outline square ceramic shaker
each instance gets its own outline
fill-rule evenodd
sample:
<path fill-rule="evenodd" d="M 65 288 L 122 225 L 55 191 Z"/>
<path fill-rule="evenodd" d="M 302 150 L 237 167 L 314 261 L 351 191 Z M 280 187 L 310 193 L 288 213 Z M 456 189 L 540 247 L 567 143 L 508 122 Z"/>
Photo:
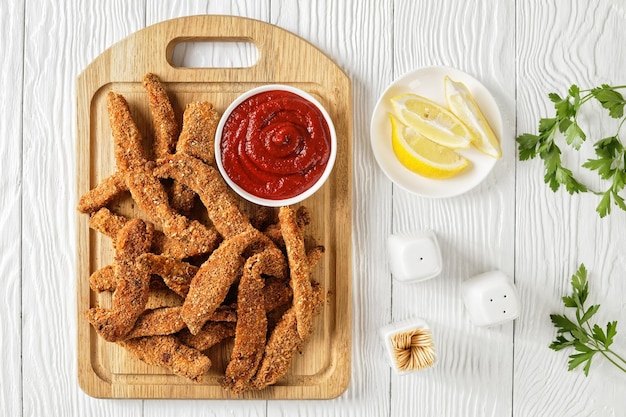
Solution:
<path fill-rule="evenodd" d="M 439 275 L 442 269 L 442 258 L 440 248 L 435 234 L 431 231 L 426 231 L 422 232 L 395 234 L 388 237 L 388 255 L 390 268 L 394 278 L 399 281 L 404 282 L 418 282 L 433 278 Z"/>

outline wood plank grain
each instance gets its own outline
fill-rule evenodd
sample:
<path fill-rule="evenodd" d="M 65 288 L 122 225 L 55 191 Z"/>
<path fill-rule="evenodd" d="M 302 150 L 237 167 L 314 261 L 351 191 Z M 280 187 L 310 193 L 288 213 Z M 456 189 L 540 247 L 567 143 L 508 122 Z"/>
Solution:
<path fill-rule="evenodd" d="M 106 415 L 135 416 L 141 413 L 141 401 L 101 402 L 86 396 L 80 389 L 77 382 L 76 306 L 73 300 L 76 289 L 75 264 L 75 125 L 75 84 L 77 75 L 95 55 L 116 40 L 135 30 L 143 20 L 143 1 L 116 0 L 87 6 L 81 2 L 25 2 L 26 24 L 24 51 L 24 88 L 23 117 L 24 121 L 23 138 L 23 221 L 22 240 L 24 255 L 22 260 L 23 304 L 22 308 L 23 356 L 23 415 Z"/>
<path fill-rule="evenodd" d="M 432 229 L 438 237 L 445 265 L 440 276 L 426 282 L 411 284 L 393 282 L 393 320 L 397 321 L 412 317 L 421 317 L 432 326 L 437 355 L 435 366 L 416 375 L 392 377 L 391 400 L 391 415 L 407 414 L 411 409 L 427 415 L 501 416 L 512 414 L 513 323 L 489 329 L 478 328 L 471 324 L 465 311 L 460 292 L 460 282 L 480 273 L 500 269 L 513 278 L 515 186 L 513 168 L 515 160 L 512 132 L 514 85 L 514 2 L 479 1 L 465 4 L 451 1 L 427 1 L 418 3 L 401 3 L 394 9 L 394 75 L 398 76 L 410 70 L 430 65 L 445 65 L 465 71 L 480 80 L 496 98 L 503 114 L 505 127 L 502 139 L 503 156 L 483 183 L 464 195 L 446 199 L 429 199 L 418 197 L 394 187 L 393 232 L 408 232 Z"/>
<path fill-rule="evenodd" d="M 321 403 L 295 402 L 269 402 L 267 415 L 309 415 L 376 416 L 387 415 L 389 408 L 389 369 L 377 330 L 389 322 L 391 307 L 391 286 L 384 259 L 386 237 L 391 232 L 391 188 L 389 182 L 376 165 L 369 143 L 369 120 L 377 99 L 391 79 L 391 38 L 388 29 L 392 24 L 392 5 L 391 1 L 350 3 L 330 1 L 299 1 L 296 8 L 292 1 L 276 1 L 272 3 L 272 22 L 309 40 L 328 54 L 350 74 L 353 80 L 354 121 L 353 169 L 354 175 L 353 223 L 354 304 L 353 361 L 351 383 L 345 394 L 333 401 Z"/>
<path fill-rule="evenodd" d="M 22 416 L 22 372 L 21 367 L 22 347 L 21 298 L 22 286 L 21 277 L 22 247 L 21 243 L 22 185 L 22 160 L 21 156 L 23 123 L 22 119 L 23 73 L 24 1 L 4 2 L 0 4 L 0 14 L 8 20 L 0 28 L 0 46 L 4 53 L 3 69 L 0 73 L 0 126 L 0 158 L 4 167 L 0 176 L 0 273 L 3 283 L 0 299 L 0 338 L 0 374 L 6 378 L 0 389 L 0 415 Z"/>
<path fill-rule="evenodd" d="M 570 292 L 569 280 L 582 261 L 590 271 L 590 303 L 601 303 L 598 321 L 603 327 L 608 320 L 626 321 L 623 297 L 626 284 L 622 278 L 626 271 L 622 248 L 625 243 L 626 214 L 614 206 L 612 215 L 600 220 L 594 210 L 600 198 L 593 195 L 570 196 L 563 190 L 553 193 L 543 181 L 544 169 L 540 161 L 517 163 L 517 195 L 516 272 L 523 302 L 527 306 L 516 328 L 516 339 L 514 409 L 515 415 L 562 416 L 577 414 L 590 416 L 621 415 L 626 405 L 624 376 L 600 359 L 594 361 L 588 379 L 578 370 L 567 373 L 567 351 L 554 352 L 546 348 L 556 335 L 548 315 L 564 312 L 560 298 Z M 621 28 L 626 20 L 626 10 L 620 1 L 604 1 L 591 4 L 585 1 L 561 2 L 551 1 L 541 4 L 517 3 L 518 134 L 535 131 L 539 118 L 548 116 L 554 111 L 546 95 L 553 91 L 564 95 L 571 84 L 576 82 L 582 90 L 604 83 L 624 83 L 623 67 L 626 63 L 626 57 L 621 49 L 613 46 L 624 44 L 626 37 Z M 591 144 L 614 129 L 606 121 L 608 116 L 590 103 L 579 120 L 590 135 L 578 156 L 562 145 L 564 161 L 591 186 L 606 187 L 579 168 L 581 163 L 593 155 Z"/>

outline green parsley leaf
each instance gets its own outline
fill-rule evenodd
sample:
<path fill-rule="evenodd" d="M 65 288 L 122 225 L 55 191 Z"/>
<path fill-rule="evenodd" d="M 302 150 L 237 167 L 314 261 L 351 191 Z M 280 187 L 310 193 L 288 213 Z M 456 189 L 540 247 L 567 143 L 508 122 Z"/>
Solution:
<path fill-rule="evenodd" d="M 554 178 L 558 184 L 565 185 L 567 191 L 571 194 L 576 193 L 588 191 L 586 187 L 575 179 L 572 173 L 569 169 L 558 166 L 555 171 Z"/>
<path fill-rule="evenodd" d="M 609 179 L 614 174 L 614 170 L 612 169 L 613 161 L 612 159 L 604 158 L 597 159 L 590 159 L 585 162 L 582 166 L 590 170 L 594 170 L 598 172 L 599 176 L 603 179 Z"/>
<path fill-rule="evenodd" d="M 591 358 L 589 358 L 586 363 L 583 369 L 585 376 L 588 376 L 590 370 L 591 364 Z"/>
<path fill-rule="evenodd" d="M 577 122 L 577 116 L 584 103 L 594 99 L 607 109 L 611 117 L 622 119 L 615 135 L 603 139 L 594 144 L 596 157 L 583 162 L 582 167 L 596 172 L 601 179 L 612 181 L 610 188 L 604 192 L 592 191 L 596 194 L 602 196 L 596 209 L 600 217 L 610 214 L 612 202 L 626 212 L 626 200 L 619 195 L 626 182 L 626 149 L 618 137 L 621 127 L 626 124 L 626 117 L 624 117 L 625 97 L 617 90 L 626 89 L 625 85 L 613 87 L 605 84 L 589 90 L 583 90 L 583 96 L 578 85 L 572 84 L 564 97 L 556 93 L 549 93 L 548 97 L 554 105 L 554 117 L 544 117 L 539 120 L 537 134 L 525 133 L 517 138 L 519 159 L 523 161 L 538 157 L 544 161 L 544 181 L 555 193 L 563 185 L 570 194 L 591 191 L 577 179 L 571 169 L 563 166 L 560 148 L 556 145 L 558 137 L 563 137 L 566 143 L 576 150 L 580 150 L 588 135 Z"/>
<path fill-rule="evenodd" d="M 568 370 L 570 371 L 574 369 L 583 363 L 590 361 L 593 356 L 596 352 L 586 352 L 582 353 L 570 355 L 570 360 L 568 363 Z M 588 369 L 585 373 L 585 375 L 588 375 Z M 588 366 L 585 366 L 585 370 L 589 368 Z"/>
<path fill-rule="evenodd" d="M 575 296 L 577 296 L 580 302 L 580 307 L 585 302 L 588 296 L 588 285 L 587 278 L 588 272 L 584 264 L 581 264 L 579 268 L 576 273 L 572 276 L 571 281 L 572 288 L 574 292 Z"/>
<path fill-rule="evenodd" d="M 539 122 L 539 126 L 538 128 L 540 136 L 543 136 L 547 134 L 551 134 L 557 124 L 557 118 L 542 118 Z"/>
<path fill-rule="evenodd" d="M 589 294 L 589 287 L 587 279 L 587 271 L 583 263 L 578 270 L 571 278 L 572 294 L 562 297 L 565 307 L 575 310 L 575 321 L 564 314 L 551 314 L 550 318 L 556 328 L 557 334 L 556 338 L 548 347 L 556 352 L 572 347 L 575 353 L 569 354 L 568 370 L 570 371 L 584 364 L 583 371 L 586 376 L 590 371 L 592 358 L 598 353 L 605 357 L 614 365 L 626 373 L 626 360 L 610 349 L 617 331 L 617 321 L 607 322 L 606 331 L 597 324 L 590 324 L 591 319 L 599 309 L 600 305 L 593 305 L 588 308 L 584 306 Z M 567 335 L 573 337 L 568 339 Z"/>
<path fill-rule="evenodd" d="M 603 155 L 603 156 L 616 155 L 624 150 L 624 148 L 617 136 L 609 136 L 611 137 L 604 138 L 598 141 L 594 145 L 595 149 L 598 156 Z M 605 153 L 598 154 L 598 150 L 605 150 Z"/>
<path fill-rule="evenodd" d="M 615 170 L 615 172 L 613 178 L 613 183 L 612 190 L 616 193 L 620 191 L 625 187 L 626 183 L 626 172 L 621 170 Z"/>
<path fill-rule="evenodd" d="M 580 323 L 583 324 L 589 320 L 592 316 L 596 314 L 600 306 L 598 305 L 593 305 L 586 311 L 585 312 L 580 320 Z"/>
<path fill-rule="evenodd" d="M 614 189 L 612 192 L 612 196 L 615 203 L 618 207 L 625 211 L 626 211 L 626 204 L 624 200 Z"/>
<path fill-rule="evenodd" d="M 624 106 L 626 102 L 622 94 L 606 84 L 602 84 L 602 86 L 591 90 L 591 94 L 601 103 L 602 107 L 609 110 L 609 115 L 614 118 L 621 118 L 624 114 Z"/>
<path fill-rule="evenodd" d="M 614 338 L 617 333 L 617 321 L 614 321 L 607 323 L 606 338 L 604 345 L 607 350 L 611 344 L 612 345 Z"/>
<path fill-rule="evenodd" d="M 566 119 L 562 119 L 559 124 L 559 131 L 563 134 L 565 134 L 570 127 L 574 122 L 570 119 L 568 118 L 564 118 Z"/>
<path fill-rule="evenodd" d="M 569 119 L 575 115 L 575 111 L 573 105 L 569 100 L 569 96 L 563 99 L 557 94 L 553 93 L 548 97 L 554 102 L 554 106 L 556 111 L 557 118 Z"/>
<path fill-rule="evenodd" d="M 567 143 L 577 150 L 579 149 L 586 138 L 585 134 L 576 122 L 572 122 L 568 127 L 564 133 L 565 137 Z"/>
<path fill-rule="evenodd" d="M 573 346 L 574 342 L 573 340 L 570 340 L 566 338 L 562 335 L 558 335 L 556 339 L 549 346 L 550 349 L 557 351 L 564 349 L 568 347 Z"/>
<path fill-rule="evenodd" d="M 576 302 L 572 296 L 565 296 L 561 298 L 566 308 L 567 307 L 577 307 L 577 303 Z"/>
<path fill-rule="evenodd" d="M 578 326 L 568 318 L 566 316 L 553 314 L 554 315 L 550 315 L 553 324 L 558 328 L 558 332 L 563 333 L 568 333 L 576 329 Z"/>
<path fill-rule="evenodd" d="M 580 91 L 579 87 L 575 84 L 571 85 L 569 90 L 568 91 L 569 95 L 573 98 L 575 99 L 575 104 L 580 101 Z"/>
<path fill-rule="evenodd" d="M 601 219 L 607 215 L 610 214 L 611 210 L 611 190 L 609 190 L 604 193 L 602 198 L 596 209 Z"/>
<path fill-rule="evenodd" d="M 586 353 L 591 352 L 594 350 L 592 348 L 577 340 L 578 341 L 574 341 L 573 346 L 576 351 Z"/>
<path fill-rule="evenodd" d="M 536 135 L 528 134 L 524 134 L 516 138 L 516 140 L 519 145 L 519 157 L 521 161 L 531 159 L 535 157 L 537 153 L 537 145 L 540 141 L 540 137 Z"/>

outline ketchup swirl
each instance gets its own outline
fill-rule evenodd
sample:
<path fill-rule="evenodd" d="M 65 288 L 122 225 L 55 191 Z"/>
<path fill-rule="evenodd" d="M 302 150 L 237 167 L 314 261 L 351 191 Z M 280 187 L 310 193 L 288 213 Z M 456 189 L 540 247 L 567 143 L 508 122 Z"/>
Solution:
<path fill-rule="evenodd" d="M 329 127 L 322 113 L 314 104 L 294 93 L 280 90 L 271 90 L 254 95 L 237 106 L 229 116 L 224 125 L 220 147 L 223 168 L 232 181 L 249 193 L 262 198 L 274 200 L 295 197 L 310 188 L 322 175 L 327 165 L 331 151 L 331 139 Z"/>

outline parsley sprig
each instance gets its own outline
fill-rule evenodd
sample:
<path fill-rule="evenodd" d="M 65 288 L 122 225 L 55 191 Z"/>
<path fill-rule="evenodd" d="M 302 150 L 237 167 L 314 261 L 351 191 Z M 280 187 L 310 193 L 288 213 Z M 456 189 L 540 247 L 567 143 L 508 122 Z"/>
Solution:
<path fill-rule="evenodd" d="M 558 351 L 572 346 L 576 352 L 569 356 L 568 368 L 569 372 L 584 363 L 584 375 L 588 375 L 592 359 L 595 355 L 600 354 L 622 371 L 626 373 L 626 360 L 611 349 L 617 330 L 617 321 L 608 322 L 604 329 L 597 324 L 591 324 L 590 320 L 599 310 L 600 305 L 592 305 L 588 307 L 585 304 L 589 294 L 589 288 L 587 280 L 587 270 L 582 263 L 577 272 L 571 277 L 572 295 L 562 297 L 565 307 L 575 309 L 575 319 L 570 319 L 565 315 L 551 314 L 551 321 L 557 329 L 557 338 L 548 346 L 553 350 Z"/>
<path fill-rule="evenodd" d="M 538 134 L 525 133 L 517 137 L 519 157 L 522 161 L 539 157 L 544 161 L 545 173 L 544 180 L 555 193 L 562 185 L 571 194 L 583 192 L 590 192 L 603 196 L 596 210 L 602 218 L 611 213 L 611 201 L 620 208 L 626 211 L 626 203 L 620 194 L 626 183 L 626 149 L 619 139 L 619 132 L 626 119 L 624 112 L 626 100 L 618 90 L 626 88 L 626 86 L 610 86 L 602 83 L 601 87 L 581 91 L 576 84 L 570 87 L 566 96 L 562 97 L 555 92 L 547 95 L 554 104 L 555 117 L 539 119 Z M 597 173 L 602 179 L 611 181 L 610 187 L 602 192 L 591 190 L 576 178 L 571 170 L 563 166 L 561 158 L 561 150 L 555 140 L 559 137 L 563 137 L 566 143 L 577 151 L 588 137 L 578 123 L 579 111 L 583 105 L 593 99 L 600 103 L 603 108 L 607 110 L 610 117 L 621 120 L 615 134 L 597 141 L 594 146 L 597 159 L 590 159 L 581 166 Z"/>

